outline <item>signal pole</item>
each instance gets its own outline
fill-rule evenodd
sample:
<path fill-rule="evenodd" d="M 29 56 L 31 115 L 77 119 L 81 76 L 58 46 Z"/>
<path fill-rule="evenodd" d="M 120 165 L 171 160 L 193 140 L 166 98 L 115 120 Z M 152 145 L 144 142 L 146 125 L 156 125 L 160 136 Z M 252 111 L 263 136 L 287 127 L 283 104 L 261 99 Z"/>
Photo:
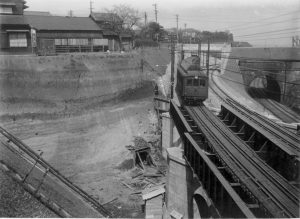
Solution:
<path fill-rule="evenodd" d="M 176 24 L 177 29 L 176 27 L 177 33 L 177 42 L 179 42 L 179 38 L 178 27 L 178 19 L 179 15 L 177 14 L 176 14 L 176 20 L 177 26 Z"/>
<path fill-rule="evenodd" d="M 157 3 L 155 3 L 154 5 L 153 3 L 155 15 L 156 23 L 158 22 L 157 17 L 158 12 L 157 7 Z"/>
<path fill-rule="evenodd" d="M 175 57 L 175 46 L 173 38 L 173 35 L 171 38 L 171 93 L 170 98 L 173 99 L 173 95 L 174 83 L 174 73 Z"/>

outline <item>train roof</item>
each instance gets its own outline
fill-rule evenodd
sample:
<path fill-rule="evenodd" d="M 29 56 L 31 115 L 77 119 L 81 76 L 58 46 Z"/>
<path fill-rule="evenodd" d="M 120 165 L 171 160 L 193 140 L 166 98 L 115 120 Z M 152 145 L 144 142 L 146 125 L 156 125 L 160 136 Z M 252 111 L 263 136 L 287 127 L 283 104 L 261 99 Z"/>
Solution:
<path fill-rule="evenodd" d="M 202 70 L 200 68 L 200 58 L 197 56 L 192 56 L 182 60 L 180 64 L 182 68 L 186 71 L 198 71 Z"/>
<path fill-rule="evenodd" d="M 181 75 L 186 76 L 200 76 L 207 77 L 206 73 L 202 70 L 201 71 L 200 64 L 200 58 L 197 56 L 192 56 L 180 61 L 182 62 L 178 65 L 178 69 L 181 74 Z"/>

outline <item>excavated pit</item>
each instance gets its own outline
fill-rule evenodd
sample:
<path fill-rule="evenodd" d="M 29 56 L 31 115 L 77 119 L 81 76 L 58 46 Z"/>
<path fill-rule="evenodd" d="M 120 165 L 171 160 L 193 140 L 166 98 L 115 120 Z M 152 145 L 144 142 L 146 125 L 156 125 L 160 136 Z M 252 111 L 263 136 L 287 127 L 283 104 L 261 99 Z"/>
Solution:
<path fill-rule="evenodd" d="M 101 203 L 117 197 L 115 201 L 105 205 L 112 213 L 114 217 L 144 217 L 141 206 L 142 202 L 140 195 L 131 195 L 132 191 L 125 187 L 119 182 L 131 178 L 128 167 L 126 170 L 118 168 L 124 162 L 132 157 L 125 146 L 133 143 L 134 136 L 140 136 L 149 141 L 156 141 L 159 137 L 156 133 L 156 117 L 153 108 L 153 83 L 159 75 L 163 75 L 166 67 L 154 67 L 157 66 L 166 66 L 170 60 L 168 48 L 139 50 L 131 53 L 103 54 L 78 54 L 47 57 L 17 56 L 2 56 L 0 60 L 0 119 L 1 125 L 36 151 L 44 151 L 43 157 L 69 179 Z M 146 60 L 148 65 L 141 66 L 141 59 Z"/>

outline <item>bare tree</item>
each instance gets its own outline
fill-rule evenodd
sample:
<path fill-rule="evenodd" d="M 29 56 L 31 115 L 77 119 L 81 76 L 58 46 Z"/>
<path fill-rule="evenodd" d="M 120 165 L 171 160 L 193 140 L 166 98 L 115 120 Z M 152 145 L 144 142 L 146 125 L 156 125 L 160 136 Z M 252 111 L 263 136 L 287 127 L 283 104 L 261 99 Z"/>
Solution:
<path fill-rule="evenodd" d="M 130 6 L 125 4 L 122 4 L 118 5 L 114 5 L 112 9 L 106 9 L 106 10 L 110 15 L 110 21 L 112 29 L 117 33 L 119 37 L 120 49 L 122 49 L 122 40 L 121 33 L 122 33 L 126 32 L 124 31 L 131 32 L 133 27 L 138 25 L 138 21 L 139 22 L 141 18 L 138 11 Z"/>

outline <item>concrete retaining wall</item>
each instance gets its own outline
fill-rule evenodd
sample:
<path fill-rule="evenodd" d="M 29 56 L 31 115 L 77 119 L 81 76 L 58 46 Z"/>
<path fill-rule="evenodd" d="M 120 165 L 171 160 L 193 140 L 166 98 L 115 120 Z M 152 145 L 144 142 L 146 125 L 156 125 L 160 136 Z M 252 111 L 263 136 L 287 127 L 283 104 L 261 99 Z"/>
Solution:
<path fill-rule="evenodd" d="M 52 56 L 45 57 L 23 56 L 2 56 L 0 60 L 0 109 L 1 115 L 13 114 L 16 115 L 30 113 L 56 113 L 70 109 L 74 110 L 78 106 L 86 104 L 91 108 L 105 100 L 115 97 L 129 89 L 134 89 L 142 86 L 143 82 L 150 80 L 151 76 L 148 71 L 141 71 L 141 57 L 138 52 L 133 53 L 115 54 L 79 54 Z"/>

